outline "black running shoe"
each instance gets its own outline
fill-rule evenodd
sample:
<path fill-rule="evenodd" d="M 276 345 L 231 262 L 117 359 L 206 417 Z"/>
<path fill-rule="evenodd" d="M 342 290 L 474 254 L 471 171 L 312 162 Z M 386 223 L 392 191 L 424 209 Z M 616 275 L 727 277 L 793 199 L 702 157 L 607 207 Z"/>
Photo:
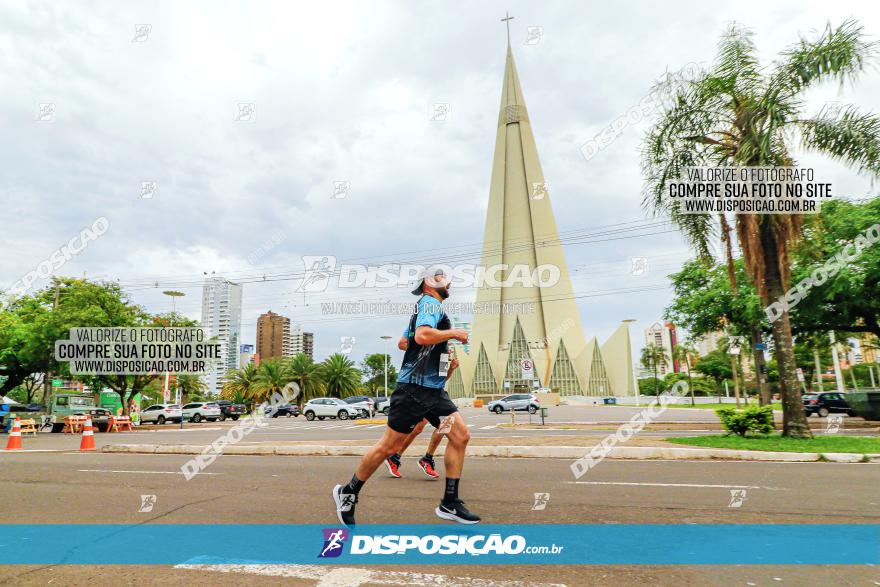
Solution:
<path fill-rule="evenodd" d="M 337 515 L 340 522 L 348 526 L 355 526 L 355 507 L 359 497 L 353 493 L 344 492 L 344 486 L 340 485 L 336 485 L 333 490 L 333 497 L 336 504 Z"/>
<path fill-rule="evenodd" d="M 464 524 L 476 524 L 482 520 L 479 516 L 471 512 L 464 506 L 464 502 L 458 499 L 451 502 L 441 501 L 440 505 L 435 510 L 436 515 L 440 518 L 453 521 Z"/>

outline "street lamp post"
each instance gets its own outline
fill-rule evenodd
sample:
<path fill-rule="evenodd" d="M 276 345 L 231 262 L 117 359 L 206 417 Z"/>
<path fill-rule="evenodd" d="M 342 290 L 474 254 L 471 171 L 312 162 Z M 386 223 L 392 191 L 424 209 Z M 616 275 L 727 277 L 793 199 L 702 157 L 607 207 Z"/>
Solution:
<path fill-rule="evenodd" d="M 634 361 L 633 363 L 630 375 L 631 375 L 633 379 L 634 390 L 636 402 L 636 407 L 640 406 L 640 391 L 638 385 L 638 379 L 636 373 L 636 366 Z M 630 360 L 632 361 L 631 339 L 629 333 L 629 324 L 637 321 L 634 319 L 626 319 L 621 322 L 627 325 L 627 350 Z"/>
<path fill-rule="evenodd" d="M 165 295 L 170 297 L 172 306 L 171 324 L 168 325 L 173 326 L 173 321 L 176 310 L 176 298 L 186 296 L 183 292 L 171 290 L 167 290 L 162 292 Z M 163 401 L 169 394 L 170 372 L 166 371 L 164 388 L 163 393 Z M 179 387 L 175 394 L 175 403 L 180 404 Z M 181 413 L 180 428 L 183 429 L 183 418 Z"/>
<path fill-rule="evenodd" d="M 384 335 L 379 337 L 386 341 L 386 352 L 384 355 L 384 396 L 387 397 L 388 395 L 388 372 L 387 368 L 388 358 L 388 353 L 387 342 L 393 338 L 388 335 Z"/>

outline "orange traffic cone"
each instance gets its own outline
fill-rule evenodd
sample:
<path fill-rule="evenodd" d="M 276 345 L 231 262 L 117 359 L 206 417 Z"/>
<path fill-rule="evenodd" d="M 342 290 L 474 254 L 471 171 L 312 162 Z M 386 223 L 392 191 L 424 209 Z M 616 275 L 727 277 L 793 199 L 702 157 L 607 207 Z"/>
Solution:
<path fill-rule="evenodd" d="M 16 416 L 12 429 L 9 433 L 9 437 L 6 450 L 21 450 L 22 446 L 20 426 L 20 419 Z"/>
<path fill-rule="evenodd" d="M 80 451 L 92 451 L 96 450 L 94 439 L 91 416 L 87 416 L 83 428 Z"/>

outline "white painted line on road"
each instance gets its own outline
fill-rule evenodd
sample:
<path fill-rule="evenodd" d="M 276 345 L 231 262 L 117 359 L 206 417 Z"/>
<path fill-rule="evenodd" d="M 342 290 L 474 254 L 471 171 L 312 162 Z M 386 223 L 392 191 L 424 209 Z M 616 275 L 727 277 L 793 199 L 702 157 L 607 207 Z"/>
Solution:
<path fill-rule="evenodd" d="M 374 429 L 379 428 L 383 428 L 386 426 L 383 424 L 379 424 L 381 425 L 376 425 L 366 426 L 366 429 Z"/>
<path fill-rule="evenodd" d="M 480 428 L 480 430 L 485 430 L 498 428 L 496 427 L 499 425 L 495 424 L 494 425 L 490 425 L 486 426 Z"/>
<path fill-rule="evenodd" d="M 146 474 L 185 474 L 181 471 L 161 471 L 139 470 L 112 470 L 90 469 L 81 469 L 77 472 L 106 473 L 123 473 Z M 222 475 L 222 473 L 197 472 L 196 475 Z"/>
<path fill-rule="evenodd" d="M 185 429 L 176 428 L 168 429 L 144 431 L 145 432 L 196 432 L 213 431 L 222 430 L 222 427 L 207 427 L 205 428 L 183 428 Z"/>
<path fill-rule="evenodd" d="M 338 567 L 319 565 L 228 564 L 179 564 L 174 568 L 227 573 L 233 573 L 316 580 L 316 587 L 358 587 L 365 584 L 410 586 L 415 585 L 437 587 L 567 587 L 563 584 L 535 583 L 514 580 L 496 580 L 466 577 L 458 577 L 435 574 L 380 570 L 350 567 Z"/>
<path fill-rule="evenodd" d="M 658 483 L 624 482 L 580 481 L 566 482 L 566 484 L 600 485 L 631 486 L 660 487 L 678 487 L 701 488 L 716 488 L 739 489 L 764 489 L 781 490 L 781 488 L 775 488 L 758 486 L 738 485 L 702 484 L 692 484 Z"/>

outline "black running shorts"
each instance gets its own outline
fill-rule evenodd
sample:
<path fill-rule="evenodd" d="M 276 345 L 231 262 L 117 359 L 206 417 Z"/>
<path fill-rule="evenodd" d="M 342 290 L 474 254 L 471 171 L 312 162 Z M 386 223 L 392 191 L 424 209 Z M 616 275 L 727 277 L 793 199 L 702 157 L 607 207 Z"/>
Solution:
<path fill-rule="evenodd" d="M 421 420 L 426 418 L 435 428 L 439 426 L 440 419 L 458 411 L 445 390 L 425 387 L 412 384 L 400 383 L 390 397 L 390 405 L 388 419 L 388 426 L 399 433 L 409 434 Z"/>

